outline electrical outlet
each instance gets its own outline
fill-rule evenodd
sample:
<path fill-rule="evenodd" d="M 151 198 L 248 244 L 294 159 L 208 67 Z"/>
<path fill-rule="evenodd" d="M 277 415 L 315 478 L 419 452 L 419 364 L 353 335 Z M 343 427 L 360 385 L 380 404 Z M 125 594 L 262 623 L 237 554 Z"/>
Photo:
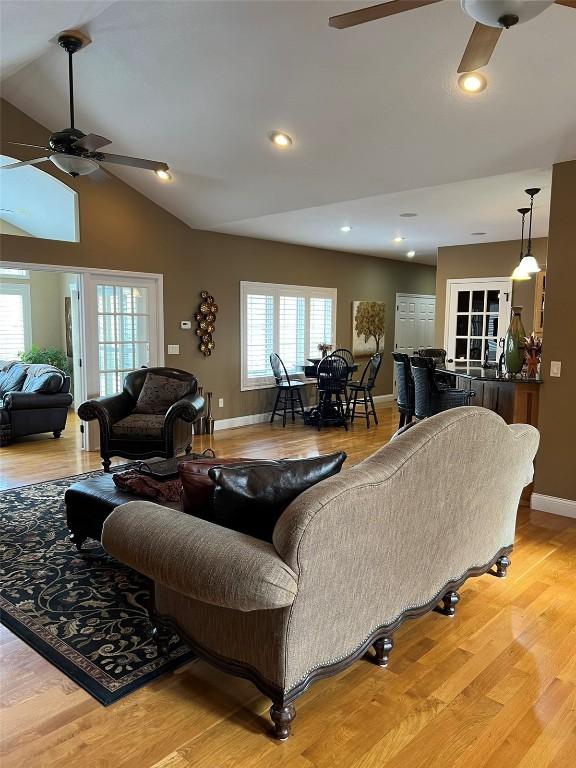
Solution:
<path fill-rule="evenodd" d="M 180 322 L 180 328 L 183 330 L 190 330 L 192 326 L 191 321 L 187 320 L 185 320 Z"/>
<path fill-rule="evenodd" d="M 175 355 L 179 354 L 179 345 L 168 345 L 167 349 L 167 353 L 170 355 Z"/>
<path fill-rule="evenodd" d="M 551 361 L 550 366 L 550 376 L 553 377 L 560 377 L 561 375 L 561 361 Z"/>
<path fill-rule="evenodd" d="M 219 397 L 218 404 L 220 408 L 224 407 L 224 399 Z"/>

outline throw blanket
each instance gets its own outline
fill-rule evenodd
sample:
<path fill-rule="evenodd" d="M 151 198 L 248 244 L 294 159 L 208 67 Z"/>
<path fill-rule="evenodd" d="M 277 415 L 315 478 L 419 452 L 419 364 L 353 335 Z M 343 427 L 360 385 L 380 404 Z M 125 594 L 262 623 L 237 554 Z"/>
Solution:
<path fill-rule="evenodd" d="M 182 481 L 178 478 L 161 482 L 142 474 L 135 470 L 130 469 L 123 472 L 113 474 L 112 478 L 114 483 L 120 490 L 142 497 L 147 497 L 160 502 L 178 502 L 181 496 L 182 486 Z"/>

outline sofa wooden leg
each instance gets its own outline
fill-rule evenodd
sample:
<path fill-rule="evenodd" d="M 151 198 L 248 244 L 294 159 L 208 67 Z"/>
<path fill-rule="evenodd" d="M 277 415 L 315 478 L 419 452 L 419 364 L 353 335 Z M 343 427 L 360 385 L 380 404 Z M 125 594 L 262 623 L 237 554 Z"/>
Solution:
<path fill-rule="evenodd" d="M 443 607 L 437 606 L 434 610 L 446 616 L 454 616 L 456 612 L 456 606 L 460 599 L 458 593 L 454 591 L 448 591 L 443 598 Z"/>
<path fill-rule="evenodd" d="M 102 461 L 104 472 L 110 472 L 111 462 L 112 461 L 108 458 L 103 458 Z"/>
<path fill-rule="evenodd" d="M 511 563 L 511 561 L 506 555 L 499 557 L 495 564 L 497 566 L 495 571 L 492 570 L 488 572 L 494 576 L 498 578 L 505 578 L 507 575 L 507 570 Z"/>
<path fill-rule="evenodd" d="M 388 664 L 389 655 L 393 648 L 394 643 L 391 637 L 386 637 L 375 641 L 373 645 L 376 654 L 372 658 L 374 663 L 381 667 L 386 667 Z"/>
<path fill-rule="evenodd" d="M 55 430 L 57 431 L 53 431 L 53 436 L 56 440 L 57 439 L 61 437 L 61 430 Z"/>
<path fill-rule="evenodd" d="M 291 730 L 291 724 L 295 717 L 295 709 L 293 705 L 283 706 L 279 704 L 273 703 L 269 711 L 269 713 L 274 725 L 273 732 L 274 737 L 279 740 L 286 740 L 290 736 Z"/>

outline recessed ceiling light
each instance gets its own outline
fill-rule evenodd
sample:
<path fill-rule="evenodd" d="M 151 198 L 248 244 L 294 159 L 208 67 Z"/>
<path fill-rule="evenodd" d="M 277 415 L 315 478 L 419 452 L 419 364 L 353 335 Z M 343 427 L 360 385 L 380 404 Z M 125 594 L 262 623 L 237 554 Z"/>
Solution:
<path fill-rule="evenodd" d="M 415 250 L 411 250 L 406 253 L 406 257 L 413 258 L 416 254 Z"/>
<path fill-rule="evenodd" d="M 469 234 L 472 236 L 482 236 L 488 234 L 485 232 L 473 232 Z"/>
<path fill-rule="evenodd" d="M 487 82 L 486 78 L 483 74 L 476 72 L 472 72 L 468 73 L 463 73 L 458 79 L 458 86 L 463 92 L 474 94 L 483 91 L 487 86 Z"/>
<path fill-rule="evenodd" d="M 398 243 L 399 243 L 405 240 L 406 238 L 401 236 L 397 236 L 393 238 L 393 242 Z"/>
<path fill-rule="evenodd" d="M 409 212 L 405 212 L 398 215 L 401 217 L 409 218 L 411 217 L 415 217 L 419 215 L 417 213 Z"/>
<path fill-rule="evenodd" d="M 274 131 L 269 134 L 270 141 L 277 147 L 280 148 L 287 148 L 292 145 L 293 139 L 287 134 L 283 132 L 278 131 Z"/>
<path fill-rule="evenodd" d="M 154 171 L 155 175 L 160 179 L 163 181 L 169 181 L 173 178 L 169 172 L 170 171 L 165 170 L 161 169 L 163 170 L 158 170 Z"/>
<path fill-rule="evenodd" d="M 340 231 L 344 233 L 347 233 L 351 231 L 352 227 L 348 225 L 344 225 L 340 227 Z"/>

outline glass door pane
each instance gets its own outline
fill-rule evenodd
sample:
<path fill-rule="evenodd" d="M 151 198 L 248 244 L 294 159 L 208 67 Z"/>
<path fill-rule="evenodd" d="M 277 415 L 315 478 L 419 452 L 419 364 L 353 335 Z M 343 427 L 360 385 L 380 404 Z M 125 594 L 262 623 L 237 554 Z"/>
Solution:
<path fill-rule="evenodd" d="M 499 334 L 506 327 L 510 309 L 510 281 L 506 279 L 497 279 L 493 281 L 451 283 L 447 298 L 448 324 L 448 333 L 447 346 L 448 358 L 452 358 L 456 363 L 475 366 L 485 361 L 493 363 L 497 362 Z"/>
<path fill-rule="evenodd" d="M 139 367 L 150 365 L 150 333 L 151 323 L 149 287 L 140 285 L 98 283 L 96 288 L 98 367 L 99 395 L 108 396 L 121 391 L 125 374 Z"/>

